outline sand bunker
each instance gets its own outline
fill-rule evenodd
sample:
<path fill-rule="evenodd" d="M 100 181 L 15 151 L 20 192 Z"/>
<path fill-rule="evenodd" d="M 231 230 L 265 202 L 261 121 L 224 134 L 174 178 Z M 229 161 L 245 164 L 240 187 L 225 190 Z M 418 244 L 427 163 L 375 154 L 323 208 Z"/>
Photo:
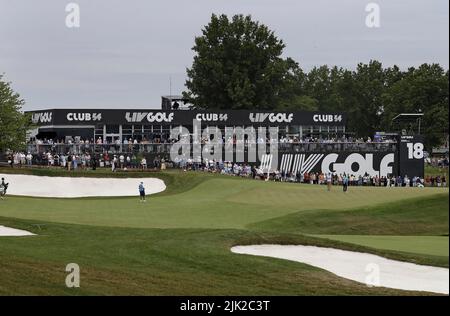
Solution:
<path fill-rule="evenodd" d="M 141 181 L 143 182 L 146 190 L 146 194 L 153 194 L 164 191 L 167 188 L 162 180 L 154 178 L 99 178 L 77 177 L 50 177 L 42 176 L 20 175 L 0 174 L 0 177 L 4 177 L 9 184 L 8 195 L 30 196 L 37 197 L 74 198 L 82 197 L 131 196 L 135 196 L 139 195 L 138 186 Z"/>
<path fill-rule="evenodd" d="M 331 248 L 326 248 L 311 246 L 291 245 L 293 246 L 279 245 L 256 245 L 252 246 L 238 246 L 231 248 L 232 253 L 245 254 L 277 258 L 295 261 L 304 263 L 327 270 L 341 277 L 345 278 L 373 286 L 379 286 L 397 289 L 419 291 L 423 291 L 447 294 L 449 293 L 449 270 L 444 268 L 432 267 L 397 261 L 370 254 L 342 250 Z"/>
<path fill-rule="evenodd" d="M 35 235 L 32 233 L 27 231 L 11 228 L 3 226 L 0 225 L 0 237 L 13 236 L 30 236 Z"/>

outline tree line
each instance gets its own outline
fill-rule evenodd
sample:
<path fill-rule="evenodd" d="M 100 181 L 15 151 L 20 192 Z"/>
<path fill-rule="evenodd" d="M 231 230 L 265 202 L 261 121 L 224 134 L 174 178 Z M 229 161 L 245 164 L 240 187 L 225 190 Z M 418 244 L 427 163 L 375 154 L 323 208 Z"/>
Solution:
<path fill-rule="evenodd" d="M 26 136 L 26 132 L 29 126 L 29 117 L 23 113 L 22 108 L 24 101 L 18 93 L 14 92 L 9 82 L 2 80 L 3 76 L 0 73 L 0 154 L 5 152 L 7 150 L 16 150 L 24 148 Z"/>
<path fill-rule="evenodd" d="M 193 65 L 187 69 L 186 91 L 182 94 L 198 109 L 248 109 L 292 111 L 299 110 L 347 112 L 348 116 L 347 130 L 352 132 L 358 137 L 372 137 L 376 131 L 390 131 L 413 128 L 410 124 L 393 126 L 392 120 L 398 113 L 423 113 L 421 133 L 425 135 L 428 147 L 439 146 L 448 136 L 448 115 L 449 71 L 437 64 L 425 64 L 403 70 L 396 66 L 385 67 L 378 60 L 372 60 L 368 63 L 359 63 L 354 70 L 346 69 L 336 66 L 319 66 L 305 72 L 294 59 L 281 57 L 286 44 L 280 39 L 266 26 L 248 16 L 236 15 L 231 18 L 225 15 L 212 15 L 210 23 L 202 29 L 202 35 L 195 38 Z"/>

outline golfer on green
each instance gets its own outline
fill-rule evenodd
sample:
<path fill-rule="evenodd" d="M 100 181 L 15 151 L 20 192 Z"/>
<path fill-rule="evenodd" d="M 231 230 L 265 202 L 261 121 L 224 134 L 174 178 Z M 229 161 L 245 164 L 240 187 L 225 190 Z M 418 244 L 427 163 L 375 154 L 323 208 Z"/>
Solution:
<path fill-rule="evenodd" d="M 140 202 L 146 202 L 145 192 L 145 188 L 143 184 L 143 182 L 140 182 L 139 186 Z"/>
<path fill-rule="evenodd" d="M 0 189 L 0 199 L 2 199 L 3 201 L 5 194 L 6 196 L 6 193 L 9 183 L 6 183 L 4 178 L 1 178 Z"/>

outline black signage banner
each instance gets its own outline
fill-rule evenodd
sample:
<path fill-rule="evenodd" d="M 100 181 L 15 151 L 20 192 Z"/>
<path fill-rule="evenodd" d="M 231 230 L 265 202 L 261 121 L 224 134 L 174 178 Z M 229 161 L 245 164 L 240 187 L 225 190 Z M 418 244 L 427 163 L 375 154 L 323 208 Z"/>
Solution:
<path fill-rule="evenodd" d="M 259 163 L 264 172 L 272 172 L 276 170 L 285 174 L 297 175 L 298 174 L 322 173 L 326 174 L 328 173 L 344 175 L 364 176 L 365 175 L 382 177 L 386 177 L 390 175 L 397 175 L 397 171 L 396 156 L 394 152 L 368 152 L 364 153 L 358 152 L 319 153 L 311 152 L 305 153 L 278 153 L 278 160 L 274 160 L 274 156 L 270 154 L 263 155 Z"/>
<path fill-rule="evenodd" d="M 155 110 L 89 110 L 56 109 L 52 110 L 46 110 L 29 112 L 33 123 L 37 125 L 83 125 L 106 124 L 118 124 L 171 125 L 175 126 L 179 125 L 190 126 L 194 120 L 199 121 L 208 125 L 229 126 L 276 126 L 299 125 L 321 125 L 342 126 L 346 124 L 346 115 L 342 113 L 307 112 L 308 111 L 284 112 L 250 111 L 214 111 L 180 110 L 169 111 Z"/>
<path fill-rule="evenodd" d="M 277 171 L 286 175 L 292 175 L 316 173 L 356 176 L 386 177 L 394 175 L 398 176 L 398 157 L 395 150 L 389 151 L 371 151 L 361 152 L 349 151 L 327 152 L 315 152 L 311 151 L 301 152 L 288 151 L 280 152 L 274 151 L 271 153 L 259 154 L 256 149 L 252 151 L 230 152 L 226 152 L 220 151 L 215 155 L 211 149 L 206 151 L 204 146 L 200 153 L 185 152 L 183 156 L 179 151 L 180 157 L 174 162 L 181 162 L 190 159 L 195 162 L 215 162 L 219 161 L 249 164 L 256 166 L 264 173 L 271 173 Z M 418 171 L 411 173 L 416 175 Z"/>
<path fill-rule="evenodd" d="M 422 177 L 424 176 L 424 141 L 422 136 L 416 135 L 403 135 L 399 137 L 399 175 L 403 177 L 406 175 L 409 177 L 417 176 Z"/>

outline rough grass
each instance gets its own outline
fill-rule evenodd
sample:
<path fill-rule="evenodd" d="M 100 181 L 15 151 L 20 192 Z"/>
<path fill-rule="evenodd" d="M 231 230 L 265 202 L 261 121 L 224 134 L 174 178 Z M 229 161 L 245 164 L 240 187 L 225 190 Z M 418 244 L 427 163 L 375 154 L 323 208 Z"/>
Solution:
<path fill-rule="evenodd" d="M 383 249 L 404 252 L 443 257 L 448 258 L 449 254 L 449 238 L 446 236 L 407 236 L 363 235 L 317 235 L 317 237 L 330 239 L 364 246 L 379 249 Z"/>
<path fill-rule="evenodd" d="M 240 295 L 372 295 L 420 294 L 381 288 L 369 288 L 364 285 L 340 278 L 328 272 L 303 264 L 275 259 L 233 254 L 229 250 L 233 245 L 247 242 L 256 243 L 263 241 L 280 243 L 287 242 L 291 243 L 314 244 L 346 247 L 336 242 L 301 236 L 288 236 L 282 237 L 269 234 L 258 234 L 243 230 L 179 229 L 139 229 L 99 227 L 50 223 L 41 230 L 30 225 L 34 222 L 19 220 L 5 220 L 2 217 L 1 222 L 7 225 L 31 229 L 40 235 L 27 238 L 0 238 L 0 273 L 2 281 L 0 285 L 0 294 L 39 295 Z M 81 287 L 77 289 L 70 289 L 65 286 L 65 266 L 71 262 L 78 263 L 81 271 Z"/>
<path fill-rule="evenodd" d="M 425 176 L 436 176 L 440 175 L 441 176 L 445 175 L 447 177 L 447 181 L 450 181 L 448 180 L 449 174 L 449 169 L 448 167 L 444 168 L 436 167 L 428 165 L 426 166 L 425 167 Z"/>
<path fill-rule="evenodd" d="M 364 285 L 338 277 L 326 271 L 303 264 L 278 259 L 232 254 L 229 249 L 235 245 L 272 243 L 314 245 L 374 253 L 388 258 L 438 266 L 448 266 L 448 257 L 378 248 L 316 237 L 302 234 L 336 234 L 364 234 L 427 235 L 448 234 L 448 191 L 436 189 L 379 190 L 375 188 L 353 188 L 346 195 L 339 190 L 329 193 L 322 187 L 316 186 L 259 182 L 200 173 L 165 172 L 147 174 L 165 180 L 169 190 L 150 198 L 148 204 L 140 204 L 133 198 L 46 199 L 21 197 L 9 197 L 0 203 L 0 225 L 29 230 L 39 235 L 30 237 L 0 237 L 0 294 L 43 295 L 322 295 L 381 295 L 426 294 L 379 288 L 369 288 Z M 72 262 L 79 263 L 81 270 L 81 288 L 71 290 L 65 286 L 65 266 Z M 47 171 L 43 175 L 66 176 L 65 171 Z M 103 171 L 93 176 L 128 176 L 132 173 L 111 175 Z M 29 170 L 34 174 L 41 171 Z"/>
<path fill-rule="evenodd" d="M 322 210 L 299 212 L 249 225 L 253 229 L 269 231 L 282 231 L 293 233 L 343 235 L 402 235 L 406 236 L 417 235 L 448 235 L 449 231 L 449 194 L 444 193 L 431 196 L 380 204 L 376 206 L 368 206 L 360 208 L 336 211 Z"/>

